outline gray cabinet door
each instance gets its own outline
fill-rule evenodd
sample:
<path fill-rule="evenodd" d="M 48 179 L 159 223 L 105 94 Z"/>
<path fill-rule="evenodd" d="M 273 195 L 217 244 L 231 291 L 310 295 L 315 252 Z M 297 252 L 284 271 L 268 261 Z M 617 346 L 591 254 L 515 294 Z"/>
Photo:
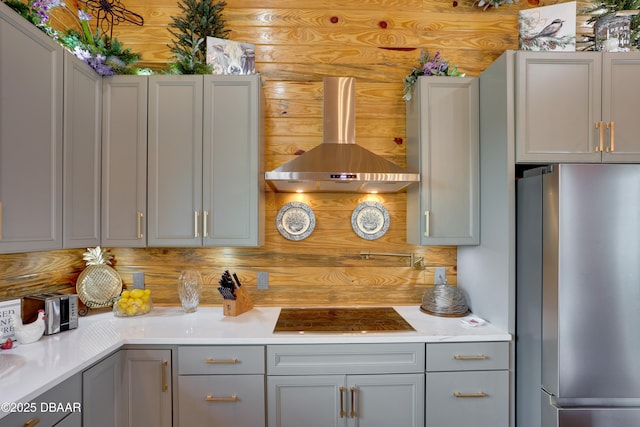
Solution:
<path fill-rule="evenodd" d="M 425 379 L 423 374 L 386 374 L 384 375 L 351 375 L 347 377 L 348 401 L 348 426 L 359 427 L 387 427 L 391 426 L 414 427 L 424 427 L 424 419 Z"/>
<path fill-rule="evenodd" d="M 148 246 L 202 246 L 202 134 L 203 112 L 203 76 L 149 76 L 148 157 Z"/>
<path fill-rule="evenodd" d="M 267 376 L 267 399 L 268 427 L 346 427 L 348 396 L 344 375 L 320 375 L 298 376 Z"/>
<path fill-rule="evenodd" d="M 602 54 L 598 52 L 517 52 L 515 73 L 516 77 L 516 162 L 600 162 L 600 130 L 595 126 L 601 122 L 602 77 Z"/>
<path fill-rule="evenodd" d="M 0 4 L 0 253 L 58 249 L 62 248 L 62 167 L 63 51 L 61 46 L 4 4 Z"/>
<path fill-rule="evenodd" d="M 124 368 L 123 377 L 123 388 L 122 392 L 124 421 L 122 427 L 172 427 L 172 375 L 171 371 L 172 363 L 172 353 L 170 349 L 127 349 L 122 351 Z"/>
<path fill-rule="evenodd" d="M 407 189 L 407 243 L 421 245 L 475 245 L 479 243 L 479 88 L 478 78 L 422 77 L 418 81 L 413 99 L 407 103 L 407 163 L 411 170 L 420 170 L 420 183 Z"/>
<path fill-rule="evenodd" d="M 103 246 L 132 247 L 146 247 L 147 177 L 147 109 L 148 77 L 123 75 L 103 78 L 102 159 L 102 190 L 101 241 Z"/>
<path fill-rule="evenodd" d="M 264 188 L 261 145 L 262 132 L 260 124 L 261 102 L 260 78 L 257 74 L 252 76 L 206 76 L 204 83 L 203 172 L 203 234 L 205 246 L 260 246 L 264 240 Z"/>
<path fill-rule="evenodd" d="M 122 352 L 118 351 L 99 362 L 82 373 L 82 409 L 83 425 L 95 427 L 122 427 Z"/>
<path fill-rule="evenodd" d="M 603 53 L 603 81 L 602 120 L 607 126 L 606 136 L 608 149 L 602 153 L 602 162 L 633 163 L 640 163 L 640 120 L 638 120 L 638 111 L 640 111 L 640 100 L 637 89 L 637 80 L 640 73 L 640 53 L 623 52 L 625 53 Z"/>
<path fill-rule="evenodd" d="M 100 245 L 100 223 L 101 153 L 102 77 L 80 60 L 65 50 L 64 57 L 64 114 L 63 143 L 64 160 L 63 165 L 63 248 L 83 248 Z"/>

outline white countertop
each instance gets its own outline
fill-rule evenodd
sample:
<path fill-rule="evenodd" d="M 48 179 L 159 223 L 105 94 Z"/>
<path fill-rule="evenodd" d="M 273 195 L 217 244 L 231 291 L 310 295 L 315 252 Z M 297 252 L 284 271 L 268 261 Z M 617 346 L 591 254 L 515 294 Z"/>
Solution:
<path fill-rule="evenodd" d="M 273 307 L 257 307 L 237 317 L 224 317 L 221 307 L 200 307 L 196 313 L 185 314 L 180 307 L 156 307 L 146 315 L 129 318 L 116 317 L 110 312 L 81 317 L 77 329 L 49 336 L 45 336 L 35 343 L 22 345 L 12 350 L 0 350 L 0 403 L 27 402 L 75 374 L 82 371 L 125 344 L 168 345 L 235 345 L 252 344 L 257 345 L 280 344 L 356 343 L 433 342 L 510 341 L 510 334 L 489 324 L 473 327 L 465 326 L 460 318 L 451 318 L 431 316 L 420 311 L 419 306 L 395 306 L 396 311 L 415 328 L 414 332 L 324 334 L 272 333 L 281 308 Z M 0 419 L 8 414 L 0 410 Z"/>

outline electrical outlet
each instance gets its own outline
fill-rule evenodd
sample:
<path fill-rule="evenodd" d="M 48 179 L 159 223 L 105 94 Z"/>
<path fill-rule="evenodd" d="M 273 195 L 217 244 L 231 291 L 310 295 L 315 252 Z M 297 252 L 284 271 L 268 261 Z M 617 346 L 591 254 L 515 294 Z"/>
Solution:
<path fill-rule="evenodd" d="M 268 272 L 257 272 L 257 289 L 268 289 L 269 283 L 269 281 Z"/>
<path fill-rule="evenodd" d="M 435 268 L 434 280 L 434 284 L 444 284 L 446 281 L 446 269 L 443 267 L 437 267 L 439 268 Z"/>
<path fill-rule="evenodd" d="M 145 289 L 144 276 L 144 272 L 133 272 L 133 288 L 136 289 Z"/>

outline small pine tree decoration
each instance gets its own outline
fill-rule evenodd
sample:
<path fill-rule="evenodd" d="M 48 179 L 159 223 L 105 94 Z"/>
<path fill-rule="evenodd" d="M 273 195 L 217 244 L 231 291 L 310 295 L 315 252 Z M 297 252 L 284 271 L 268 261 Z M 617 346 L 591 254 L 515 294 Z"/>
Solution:
<path fill-rule="evenodd" d="M 226 3 L 225 1 L 203 0 L 183 0 L 177 4 L 183 13 L 179 16 L 172 18 L 169 31 L 176 39 L 168 46 L 176 59 L 171 65 L 172 72 L 179 74 L 206 74 L 211 73 L 211 66 L 206 64 L 206 36 L 227 39 L 229 30 L 224 29 L 225 23 L 221 15 Z"/>

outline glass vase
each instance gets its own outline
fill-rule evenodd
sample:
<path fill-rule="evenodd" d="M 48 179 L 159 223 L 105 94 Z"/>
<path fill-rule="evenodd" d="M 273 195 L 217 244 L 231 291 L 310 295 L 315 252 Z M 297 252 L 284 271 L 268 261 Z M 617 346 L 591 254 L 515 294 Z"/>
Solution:
<path fill-rule="evenodd" d="M 181 304 L 185 313 L 191 313 L 196 312 L 199 304 L 203 286 L 202 278 L 199 272 L 194 270 L 182 270 L 178 279 L 178 292 Z"/>

